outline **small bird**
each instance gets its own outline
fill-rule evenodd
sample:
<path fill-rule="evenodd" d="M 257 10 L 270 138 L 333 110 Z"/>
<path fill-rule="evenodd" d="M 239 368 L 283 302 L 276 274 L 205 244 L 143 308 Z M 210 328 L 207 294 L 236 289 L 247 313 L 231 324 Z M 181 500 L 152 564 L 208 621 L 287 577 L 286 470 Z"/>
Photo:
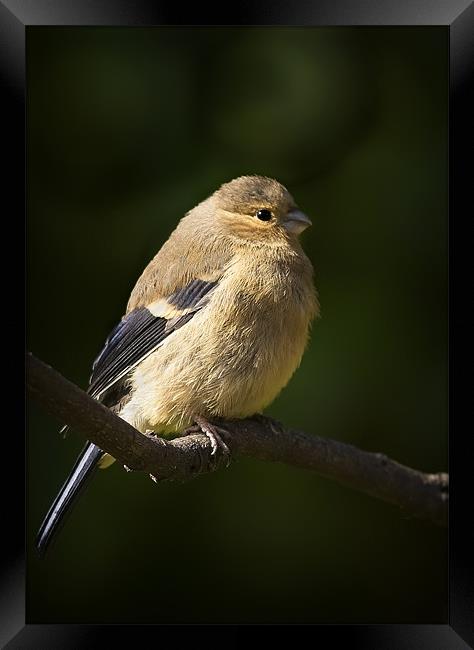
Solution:
<path fill-rule="evenodd" d="M 245 418 L 261 411 L 274 400 L 299 365 L 308 340 L 310 325 L 319 310 L 311 263 L 301 247 L 298 237 L 312 222 L 297 206 L 289 191 L 275 179 L 259 176 L 242 176 L 225 184 L 184 216 L 163 246 L 145 269 L 131 293 L 124 317 L 111 332 L 93 365 L 88 392 L 141 432 L 155 432 L 160 435 L 174 435 L 192 425 L 197 426 L 211 439 L 213 453 L 228 450 L 212 420 L 216 418 Z M 37 538 L 37 549 L 43 554 L 64 516 L 96 467 L 107 467 L 114 459 L 92 443 L 87 443 L 41 525 Z"/>

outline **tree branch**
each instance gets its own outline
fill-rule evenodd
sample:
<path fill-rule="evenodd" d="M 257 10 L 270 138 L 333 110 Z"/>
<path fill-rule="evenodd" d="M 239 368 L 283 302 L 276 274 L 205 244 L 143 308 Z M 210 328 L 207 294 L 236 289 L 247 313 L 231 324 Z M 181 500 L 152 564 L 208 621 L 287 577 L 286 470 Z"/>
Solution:
<path fill-rule="evenodd" d="M 275 461 L 315 471 L 319 474 L 342 484 L 398 506 L 410 515 L 431 520 L 435 524 L 446 526 L 448 503 L 448 473 L 426 474 L 402 465 L 381 454 L 366 452 L 348 444 L 285 428 L 269 417 L 256 416 L 250 419 L 215 421 L 229 433 L 224 437 L 233 455 L 244 455 L 267 461 Z M 68 424 L 130 469 L 147 472 L 158 480 L 173 479 L 182 481 L 213 470 L 219 466 L 211 455 L 211 442 L 205 434 L 191 434 L 168 441 L 159 437 L 142 434 L 42 361 L 27 352 L 27 392 L 51 415 Z"/>

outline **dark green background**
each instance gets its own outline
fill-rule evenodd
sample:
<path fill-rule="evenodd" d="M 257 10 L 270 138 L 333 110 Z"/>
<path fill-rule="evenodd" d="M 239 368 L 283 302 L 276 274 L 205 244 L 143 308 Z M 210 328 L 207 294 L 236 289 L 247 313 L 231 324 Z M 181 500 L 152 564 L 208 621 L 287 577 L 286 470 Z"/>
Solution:
<path fill-rule="evenodd" d="M 322 313 L 299 371 L 267 412 L 289 425 L 385 454 L 423 471 L 447 469 L 447 30 L 443 28 L 28 28 L 28 348 L 84 388 L 94 359 L 110 329 L 121 316 L 134 281 L 184 213 L 228 179 L 250 172 L 272 176 L 284 183 L 315 224 L 302 238 L 315 267 Z M 84 440 L 75 432 L 64 442 L 57 433 L 59 425 L 30 404 L 28 443 L 28 621 L 33 622 L 436 622 L 447 621 L 447 531 L 408 517 L 397 509 L 293 467 L 241 459 L 226 470 L 183 484 L 155 484 L 145 475 L 124 472 L 118 464 L 97 476 L 44 561 L 37 558 L 31 543 L 39 523 L 82 446 Z"/>

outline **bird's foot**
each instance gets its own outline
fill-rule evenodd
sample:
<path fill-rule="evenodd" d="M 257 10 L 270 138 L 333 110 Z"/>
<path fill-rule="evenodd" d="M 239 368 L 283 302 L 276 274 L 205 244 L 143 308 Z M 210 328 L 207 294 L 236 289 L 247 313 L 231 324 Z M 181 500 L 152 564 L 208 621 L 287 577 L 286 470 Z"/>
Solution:
<path fill-rule="evenodd" d="M 184 435 L 189 435 L 195 433 L 204 433 L 210 440 L 212 449 L 211 453 L 211 457 L 215 465 L 219 454 L 225 459 L 226 468 L 229 466 L 231 459 L 231 453 L 229 448 L 222 437 L 228 435 L 228 432 L 224 429 L 210 422 L 202 416 L 195 416 L 194 419 L 196 424 L 188 428 L 184 433 Z"/>

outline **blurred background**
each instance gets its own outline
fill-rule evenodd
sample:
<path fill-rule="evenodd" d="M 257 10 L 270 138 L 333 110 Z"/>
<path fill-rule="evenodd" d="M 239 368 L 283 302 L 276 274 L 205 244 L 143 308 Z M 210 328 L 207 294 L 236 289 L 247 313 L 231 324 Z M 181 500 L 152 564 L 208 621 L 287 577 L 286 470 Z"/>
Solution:
<path fill-rule="evenodd" d="M 315 225 L 303 234 L 303 244 L 315 267 L 322 312 L 299 371 L 267 412 L 289 426 L 386 454 L 422 471 L 447 471 L 447 29 L 431 28 L 27 28 L 28 135 L 27 251 L 28 349 L 79 385 L 86 388 L 92 362 L 110 330 L 120 318 L 136 279 L 185 212 L 231 178 L 252 173 L 273 176 L 286 185 Z M 78 432 L 61 439 L 58 424 L 32 403 L 28 407 L 28 527 L 27 622 L 142 623 L 206 622 L 225 623 L 316 623 L 447 622 L 447 531 L 408 517 L 395 508 L 296 468 L 239 458 L 223 471 L 185 483 L 154 484 L 145 474 L 126 473 L 118 463 L 97 475 L 44 560 L 37 559 L 33 543 L 37 528 L 84 443 Z"/>

